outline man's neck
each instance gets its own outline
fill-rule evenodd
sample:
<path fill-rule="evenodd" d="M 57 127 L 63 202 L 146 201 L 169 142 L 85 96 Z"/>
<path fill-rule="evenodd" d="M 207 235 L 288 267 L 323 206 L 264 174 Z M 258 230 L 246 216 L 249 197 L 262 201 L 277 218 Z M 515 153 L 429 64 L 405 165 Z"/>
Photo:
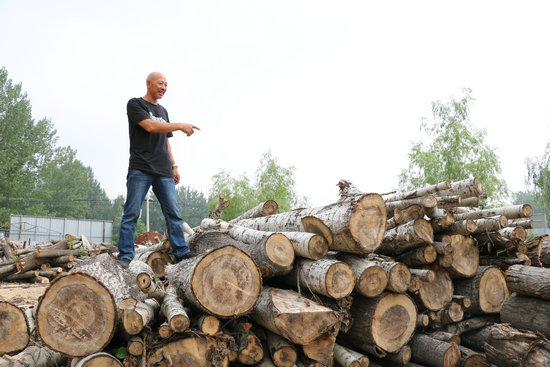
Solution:
<path fill-rule="evenodd" d="M 158 100 L 151 96 L 147 94 L 141 98 L 145 99 L 144 100 L 152 104 L 156 105 L 158 104 Z"/>

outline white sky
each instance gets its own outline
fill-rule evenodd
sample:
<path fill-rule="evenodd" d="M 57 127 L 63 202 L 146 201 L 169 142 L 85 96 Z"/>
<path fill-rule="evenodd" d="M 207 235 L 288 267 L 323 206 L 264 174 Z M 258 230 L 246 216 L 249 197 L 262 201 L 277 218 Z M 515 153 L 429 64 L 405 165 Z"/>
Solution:
<path fill-rule="evenodd" d="M 262 154 L 270 149 L 282 166 L 294 166 L 297 192 L 308 197 L 312 206 L 329 204 L 337 198 L 336 182 L 345 177 L 365 192 L 385 192 L 395 189 L 412 143 L 419 140 L 421 117 L 431 117 L 431 101 L 460 97 L 462 88 L 469 87 L 475 100 L 471 114 L 472 125 L 487 130 L 487 143 L 498 151 L 506 183 L 513 192 L 524 189 L 526 157 L 540 156 L 550 138 L 550 1 L 304 1 L 300 0 L 192 1 L 51 1 L 0 0 L 0 67 L 5 66 L 13 82 L 21 82 L 31 102 L 35 119 L 49 117 L 57 129 L 60 145 L 70 145 L 78 151 L 78 159 L 91 168 L 110 198 L 124 193 L 128 157 L 126 100 L 145 94 L 145 77 L 151 70 L 165 73 L 170 87 L 161 102 L 168 110 L 172 121 L 192 122 L 203 130 L 189 138 L 180 133 L 170 141 L 185 184 L 208 194 L 212 176 L 225 168 L 235 176 L 245 174 L 252 178 Z"/>

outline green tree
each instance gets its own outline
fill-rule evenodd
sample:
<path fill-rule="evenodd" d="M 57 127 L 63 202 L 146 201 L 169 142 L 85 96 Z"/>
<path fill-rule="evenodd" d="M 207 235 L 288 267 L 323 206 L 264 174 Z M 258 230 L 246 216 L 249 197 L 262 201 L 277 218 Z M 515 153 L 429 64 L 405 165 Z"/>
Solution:
<path fill-rule="evenodd" d="M 473 101 L 470 89 L 464 89 L 462 98 L 456 99 L 452 98 L 449 102 L 433 101 L 432 105 L 433 123 L 424 118 L 421 125 L 421 130 L 425 132 L 430 140 L 428 144 L 420 142 L 415 143 L 408 155 L 409 160 L 408 167 L 402 171 L 399 177 L 399 186 L 401 190 L 408 190 L 444 181 L 457 181 L 474 176 L 481 180 L 490 203 L 498 203 L 503 201 L 507 195 L 506 182 L 498 177 L 501 173 L 500 161 L 494 149 L 485 143 L 486 134 L 485 130 L 476 129 L 471 126 L 469 115 L 470 106 Z"/>
<path fill-rule="evenodd" d="M 541 157 L 527 158 L 526 163 L 528 170 L 527 184 L 532 185 L 534 194 L 540 204 L 546 211 L 550 211 L 550 141 L 546 147 Z"/>
<path fill-rule="evenodd" d="M 260 203 L 269 200 L 274 200 L 278 203 L 280 212 L 284 212 L 298 206 L 307 206 L 307 198 L 298 196 L 295 190 L 294 167 L 282 167 L 269 151 L 263 154 L 255 174 L 255 179 L 253 183 L 245 176 L 232 177 L 230 173 L 224 170 L 212 177 L 213 184 L 210 190 L 210 197 L 209 206 L 212 211 L 215 207 L 218 200 L 218 195 L 222 193 L 226 195 L 226 199 L 230 201 L 230 205 L 222 214 L 222 219 L 229 220 L 234 218 Z"/>
<path fill-rule="evenodd" d="M 547 211 L 544 207 L 544 203 L 537 195 L 534 191 L 527 190 L 529 191 L 520 191 L 511 193 L 512 200 L 512 204 L 516 205 L 525 204 L 529 204 L 533 209 L 534 213 L 543 213 Z"/>
<path fill-rule="evenodd" d="M 32 118 L 30 101 L 22 90 L 21 84 L 14 84 L 3 67 L 0 71 L 0 224 L 8 221 L 11 213 L 29 200 L 34 189 L 34 183 L 43 165 L 53 157 L 53 145 L 57 139 L 55 130 L 49 119 L 42 119 L 37 122 Z"/>

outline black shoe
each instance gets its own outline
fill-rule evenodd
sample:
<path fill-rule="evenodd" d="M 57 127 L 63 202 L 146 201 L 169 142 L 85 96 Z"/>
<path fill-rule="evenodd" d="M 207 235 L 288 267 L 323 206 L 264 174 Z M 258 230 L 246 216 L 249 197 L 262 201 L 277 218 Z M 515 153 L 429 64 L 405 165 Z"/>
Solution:
<path fill-rule="evenodd" d="M 199 255 L 191 251 L 188 252 L 181 256 L 174 256 L 175 262 L 175 263 L 179 263 L 181 261 L 185 259 L 189 259 L 197 256 Z"/>
<path fill-rule="evenodd" d="M 130 264 L 131 260 L 126 258 L 121 258 L 123 259 L 118 259 L 117 262 L 122 268 L 127 269 L 128 269 Z"/>

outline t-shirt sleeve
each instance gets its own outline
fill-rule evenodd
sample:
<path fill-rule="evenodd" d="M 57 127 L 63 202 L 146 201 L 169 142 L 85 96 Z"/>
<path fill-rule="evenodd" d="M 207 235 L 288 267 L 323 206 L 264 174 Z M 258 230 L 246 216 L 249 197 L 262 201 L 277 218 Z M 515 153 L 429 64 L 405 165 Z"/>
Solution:
<path fill-rule="evenodd" d="M 150 118 L 149 111 L 148 113 L 147 109 L 135 98 L 129 100 L 127 106 L 127 110 L 128 118 L 130 123 L 136 125 L 140 122 L 146 119 Z"/>

